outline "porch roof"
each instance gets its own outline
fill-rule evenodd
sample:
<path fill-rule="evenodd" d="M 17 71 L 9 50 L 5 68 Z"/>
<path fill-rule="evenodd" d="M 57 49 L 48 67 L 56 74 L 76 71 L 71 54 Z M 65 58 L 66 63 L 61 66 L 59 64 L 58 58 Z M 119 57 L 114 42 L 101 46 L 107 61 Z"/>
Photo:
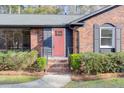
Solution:
<path fill-rule="evenodd" d="M 60 25 L 65 25 L 71 22 L 71 21 L 81 17 L 83 15 L 44 15 L 28 14 L 0 14 L 0 26 L 46 26 L 51 25 L 49 26 Z"/>

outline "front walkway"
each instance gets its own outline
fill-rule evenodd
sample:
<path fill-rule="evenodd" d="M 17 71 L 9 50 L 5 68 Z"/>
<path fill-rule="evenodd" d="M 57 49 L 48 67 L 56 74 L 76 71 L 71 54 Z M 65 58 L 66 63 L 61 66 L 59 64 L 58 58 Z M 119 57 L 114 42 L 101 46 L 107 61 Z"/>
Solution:
<path fill-rule="evenodd" d="M 0 88 L 57 88 L 62 87 L 68 83 L 70 80 L 71 82 L 71 76 L 69 74 L 61 75 L 56 75 L 52 74 L 54 75 L 51 74 L 50 75 L 46 75 L 40 79 L 38 80 L 27 83 L 16 84 L 12 84 L 0 85 Z"/>

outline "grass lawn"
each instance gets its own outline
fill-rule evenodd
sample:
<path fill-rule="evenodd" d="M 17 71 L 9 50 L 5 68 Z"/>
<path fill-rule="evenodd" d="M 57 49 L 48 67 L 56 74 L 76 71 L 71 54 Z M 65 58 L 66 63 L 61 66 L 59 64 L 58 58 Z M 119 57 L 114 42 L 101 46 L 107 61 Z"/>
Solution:
<path fill-rule="evenodd" d="M 68 88 L 124 88 L 124 78 L 114 78 L 110 79 L 104 80 L 99 80 L 85 81 L 72 81 L 68 83 L 65 87 Z"/>
<path fill-rule="evenodd" d="M 16 76 L 11 76 L 3 75 L 1 76 L 0 77 L 0 84 L 14 84 L 21 83 L 28 82 L 39 79 L 39 77 L 37 76 L 22 76 L 24 75 Z"/>

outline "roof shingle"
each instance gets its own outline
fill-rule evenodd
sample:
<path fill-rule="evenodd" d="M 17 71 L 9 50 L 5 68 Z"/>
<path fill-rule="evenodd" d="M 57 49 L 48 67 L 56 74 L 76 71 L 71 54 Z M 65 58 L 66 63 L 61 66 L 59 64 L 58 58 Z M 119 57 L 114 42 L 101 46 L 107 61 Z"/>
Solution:
<path fill-rule="evenodd" d="M 18 25 L 16 26 L 23 25 L 30 25 L 28 26 L 33 25 L 37 26 L 41 25 L 43 26 L 46 25 L 65 25 L 72 21 L 73 20 L 74 20 L 82 16 L 80 15 L 43 15 L 29 14 L 0 14 L 0 25 Z"/>

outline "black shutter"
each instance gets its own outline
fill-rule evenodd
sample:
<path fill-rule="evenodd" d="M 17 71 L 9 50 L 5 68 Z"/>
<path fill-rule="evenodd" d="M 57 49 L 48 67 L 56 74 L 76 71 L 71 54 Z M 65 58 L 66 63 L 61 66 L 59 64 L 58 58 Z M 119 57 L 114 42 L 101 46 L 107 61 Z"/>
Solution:
<path fill-rule="evenodd" d="M 116 52 L 120 52 L 121 50 L 121 29 L 117 27 L 116 26 L 115 37 L 115 41 L 116 41 L 115 45 L 116 43 L 115 48 Z"/>
<path fill-rule="evenodd" d="M 94 52 L 99 52 L 100 50 L 100 29 L 99 25 L 95 24 L 94 25 Z"/>

